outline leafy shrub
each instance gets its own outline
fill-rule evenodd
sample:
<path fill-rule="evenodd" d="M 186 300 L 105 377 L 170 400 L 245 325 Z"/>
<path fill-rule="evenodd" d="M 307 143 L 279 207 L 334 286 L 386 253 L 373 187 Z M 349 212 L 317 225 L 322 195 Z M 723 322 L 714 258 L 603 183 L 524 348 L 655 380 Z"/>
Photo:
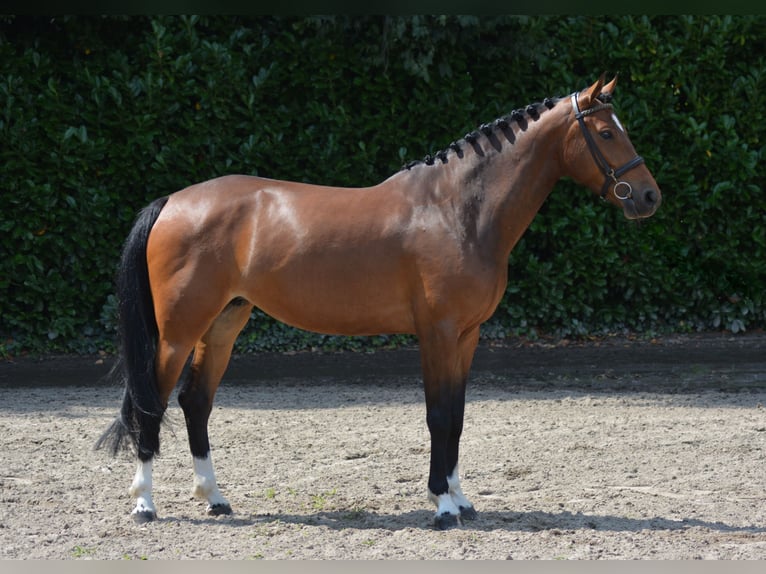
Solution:
<path fill-rule="evenodd" d="M 621 72 L 615 105 L 665 195 L 657 216 L 637 226 L 570 181 L 560 182 L 511 256 L 508 292 L 484 334 L 488 336 L 546 333 L 568 336 L 628 331 L 651 333 L 725 329 L 737 332 L 766 326 L 766 207 L 759 170 L 764 154 L 766 18 L 760 16 L 462 17 L 411 16 L 407 17 L 2 17 L 0 23 L 0 156 L 4 169 L 0 215 L 0 354 L 34 351 L 90 352 L 111 348 L 114 320 L 113 275 L 121 246 L 137 210 L 154 198 L 208 178 L 233 172 L 336 185 L 361 186 L 379 182 L 407 161 L 433 152 L 477 125 L 521 105 L 586 86 L 603 70 Z M 239 344 L 241 350 L 319 347 L 361 348 L 407 342 L 409 338 L 333 339 L 294 331 L 256 311 Z"/>

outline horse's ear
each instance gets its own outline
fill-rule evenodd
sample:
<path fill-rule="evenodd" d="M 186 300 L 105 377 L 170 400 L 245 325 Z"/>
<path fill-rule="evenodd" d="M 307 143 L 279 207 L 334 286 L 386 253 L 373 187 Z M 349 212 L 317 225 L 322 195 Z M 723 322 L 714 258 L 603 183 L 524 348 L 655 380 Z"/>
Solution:
<path fill-rule="evenodd" d="M 591 86 L 581 92 L 579 102 L 580 108 L 584 110 L 590 107 L 601 93 L 605 78 L 605 73 L 602 73 L 599 79 Z"/>
<path fill-rule="evenodd" d="M 607 84 L 602 87 L 601 93 L 607 96 L 607 99 L 611 99 L 614 93 L 614 90 L 617 84 L 618 74 L 616 74 L 612 80 Z"/>

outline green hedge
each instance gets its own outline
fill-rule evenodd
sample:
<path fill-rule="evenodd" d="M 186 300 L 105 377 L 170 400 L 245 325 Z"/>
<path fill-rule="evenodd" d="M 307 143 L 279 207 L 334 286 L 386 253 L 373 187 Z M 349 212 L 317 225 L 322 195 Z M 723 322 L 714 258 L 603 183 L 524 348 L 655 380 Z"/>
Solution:
<path fill-rule="evenodd" d="M 760 16 L 464 17 L 22 17 L 0 16 L 0 151 L 3 168 L 0 209 L 0 356 L 27 352 L 88 352 L 111 349 L 114 327 L 113 275 L 121 245 L 137 210 L 152 199 L 198 181 L 232 172 L 327 184 L 361 186 L 379 182 L 410 160 L 444 147 L 449 141 L 513 108 L 586 86 L 603 71 L 621 73 L 615 104 L 635 144 L 663 190 L 664 204 L 655 217 L 639 225 L 626 222 L 621 214 L 569 180 L 559 184 L 511 256 L 509 291 L 485 331 L 487 337 L 546 334 L 569 336 L 632 332 L 644 333 L 760 329 L 766 325 L 766 208 L 759 166 L 763 158 L 766 99 L 766 18 Z M 257 311 L 239 342 L 240 350 L 303 348 L 313 346 L 355 348 L 399 343 L 401 338 L 352 339 L 316 336 L 285 328 Z"/>

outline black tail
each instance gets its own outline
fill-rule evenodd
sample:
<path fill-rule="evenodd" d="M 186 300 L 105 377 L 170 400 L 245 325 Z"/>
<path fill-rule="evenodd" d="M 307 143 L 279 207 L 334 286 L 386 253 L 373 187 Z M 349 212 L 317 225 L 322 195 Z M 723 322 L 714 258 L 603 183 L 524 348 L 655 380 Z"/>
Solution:
<path fill-rule="evenodd" d="M 155 360 L 158 331 L 149 281 L 146 251 L 149 234 L 168 198 L 164 197 L 154 201 L 141 211 L 125 243 L 117 276 L 119 356 L 110 373 L 110 378 L 125 385 L 124 397 L 120 415 L 97 441 L 95 448 L 107 447 L 116 455 L 119 450 L 132 445 L 141 460 L 148 460 L 159 452 L 159 429 L 165 409 L 159 398 L 155 369 Z"/>

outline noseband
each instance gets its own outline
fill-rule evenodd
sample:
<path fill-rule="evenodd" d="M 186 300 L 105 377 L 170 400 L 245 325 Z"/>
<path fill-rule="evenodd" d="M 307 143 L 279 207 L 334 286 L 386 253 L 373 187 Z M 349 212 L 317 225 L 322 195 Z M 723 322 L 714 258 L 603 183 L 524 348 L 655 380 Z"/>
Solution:
<path fill-rule="evenodd" d="M 644 162 L 643 158 L 638 155 L 618 168 L 611 168 L 596 144 L 584 121 L 584 117 L 599 111 L 613 108 L 606 97 L 605 102 L 581 111 L 577 99 L 578 93 L 576 92 L 571 95 L 572 106 L 585 140 L 593 158 L 605 177 L 604 183 L 601 190 L 600 197 L 605 199 L 611 185 L 614 184 L 613 192 L 616 198 L 623 201 L 632 198 L 633 192 L 631 185 L 627 182 L 618 180 L 620 176 Z M 617 190 L 625 191 L 622 195 Z"/>

